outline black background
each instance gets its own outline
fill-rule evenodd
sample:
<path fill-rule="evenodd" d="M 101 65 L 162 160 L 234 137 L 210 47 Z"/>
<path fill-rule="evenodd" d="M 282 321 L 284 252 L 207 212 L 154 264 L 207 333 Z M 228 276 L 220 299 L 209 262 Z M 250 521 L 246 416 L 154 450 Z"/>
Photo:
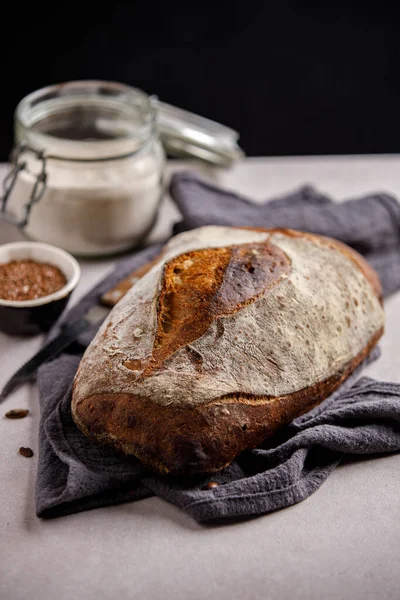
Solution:
<path fill-rule="evenodd" d="M 241 132 L 241 145 L 249 155 L 388 153 L 400 151 L 400 27 L 395 4 L 386 1 L 334 2 L 277 0 L 273 2 L 243 1 L 237 2 L 192 3 L 165 2 L 161 4 L 142 2 L 107 4 L 8 4 L 2 23 L 1 49 L 3 80 L 0 111 L 0 160 L 7 160 L 12 143 L 12 120 L 15 105 L 25 94 L 48 84 L 77 79 L 106 79 L 124 82 L 158 95 L 160 99 L 229 125 Z"/>

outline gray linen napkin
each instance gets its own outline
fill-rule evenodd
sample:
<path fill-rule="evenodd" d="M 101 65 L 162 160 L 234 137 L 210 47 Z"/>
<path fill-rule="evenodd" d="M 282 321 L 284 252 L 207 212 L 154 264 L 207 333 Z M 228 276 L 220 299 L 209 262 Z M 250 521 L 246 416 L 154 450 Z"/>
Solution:
<path fill-rule="evenodd" d="M 207 521 L 258 515 L 291 505 L 304 499 L 317 490 L 345 455 L 375 454 L 400 450 L 400 385 L 359 377 L 362 366 L 332 395 L 316 408 L 291 423 L 273 440 L 254 450 L 244 452 L 225 470 L 211 478 L 177 479 L 161 477 L 147 471 L 136 459 L 119 455 L 105 447 L 90 442 L 73 423 L 70 411 L 72 382 L 83 351 L 95 333 L 93 328 L 80 337 L 78 342 L 59 357 L 41 368 L 38 375 L 41 410 L 41 420 L 39 436 L 39 459 L 36 490 L 37 514 L 43 518 L 50 518 L 101 506 L 144 498 L 155 494 L 179 506 L 199 521 Z M 171 194 L 181 211 L 183 219 L 174 230 L 181 231 L 206 224 L 226 224 L 270 227 L 285 226 L 334 236 L 361 251 L 376 268 L 381 278 L 385 295 L 400 288 L 400 207 L 395 199 L 385 194 L 378 194 L 337 204 L 308 187 L 283 198 L 260 205 L 217 188 L 188 173 L 175 175 L 171 184 Z M 152 258 L 160 250 L 157 245 L 121 261 L 114 272 L 89 293 L 67 316 L 67 323 L 80 317 L 101 294 L 136 267 Z M 202 489 L 211 479 L 220 485 L 209 490 Z M 376 349 L 365 362 L 376 359 L 379 353 Z"/>

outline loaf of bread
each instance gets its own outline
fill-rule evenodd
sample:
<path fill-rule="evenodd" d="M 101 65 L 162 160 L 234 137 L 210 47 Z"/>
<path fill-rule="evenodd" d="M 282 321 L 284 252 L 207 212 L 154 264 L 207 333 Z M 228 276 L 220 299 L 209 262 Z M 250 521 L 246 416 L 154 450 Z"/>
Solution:
<path fill-rule="evenodd" d="M 150 468 L 164 474 L 185 475 L 216 472 L 226 466 L 242 451 L 257 446 L 281 427 L 319 403 L 336 389 L 369 353 L 383 332 L 384 322 L 380 285 L 377 275 L 361 256 L 340 242 L 327 238 L 291 230 L 268 230 L 209 226 L 183 233 L 171 239 L 150 269 L 142 268 L 138 280 L 111 312 L 85 353 L 75 379 L 72 404 L 73 419 L 84 433 L 94 440 L 136 457 Z"/>

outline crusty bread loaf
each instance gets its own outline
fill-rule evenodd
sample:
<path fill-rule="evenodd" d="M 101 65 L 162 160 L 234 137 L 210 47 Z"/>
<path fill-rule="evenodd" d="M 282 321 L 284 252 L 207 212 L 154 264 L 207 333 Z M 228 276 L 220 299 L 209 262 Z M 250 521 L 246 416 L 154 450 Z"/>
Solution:
<path fill-rule="evenodd" d="M 378 277 L 362 257 L 346 246 L 331 239 L 290 230 L 263 230 L 210 226 L 184 233 L 172 238 L 150 270 L 140 269 L 141 277 L 111 312 L 83 357 L 75 380 L 72 404 L 73 418 L 84 433 L 95 440 L 137 457 L 147 466 L 165 474 L 191 474 L 219 471 L 244 450 L 258 445 L 282 426 L 320 402 L 336 389 L 368 354 L 383 332 L 384 318 Z"/>

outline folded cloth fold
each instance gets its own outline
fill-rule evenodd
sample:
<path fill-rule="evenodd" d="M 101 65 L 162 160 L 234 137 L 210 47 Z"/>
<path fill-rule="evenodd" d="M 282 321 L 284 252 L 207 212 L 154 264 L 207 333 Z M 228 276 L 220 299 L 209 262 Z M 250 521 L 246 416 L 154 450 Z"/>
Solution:
<path fill-rule="evenodd" d="M 164 478 L 149 472 L 135 458 L 118 455 L 108 448 L 93 443 L 74 425 L 70 410 L 72 384 L 82 353 L 97 331 L 93 328 L 79 338 L 79 343 L 53 361 L 42 366 L 38 377 L 41 409 L 38 470 L 36 490 L 37 514 L 43 518 L 50 518 L 101 506 L 145 498 L 155 494 L 177 505 L 201 522 L 263 514 L 301 501 L 317 490 L 346 454 L 352 455 L 384 453 L 400 450 L 400 385 L 359 378 L 361 367 L 333 394 L 318 406 L 283 429 L 279 437 L 257 449 L 245 452 L 228 467 L 211 479 L 220 485 L 203 490 L 208 478 L 180 479 Z M 385 295 L 400 288 L 400 207 L 395 199 L 385 194 L 377 194 L 337 204 L 309 187 L 268 203 L 255 204 L 237 195 L 221 190 L 188 172 L 173 176 L 170 193 L 182 212 L 182 220 L 174 230 L 181 231 L 208 224 L 268 227 L 290 227 L 336 237 L 357 249 L 375 266 L 381 278 Z M 130 272 L 155 256 L 161 247 L 153 246 L 121 261 L 114 271 L 80 301 L 67 315 L 66 323 L 80 318 L 102 294 Z M 379 353 L 376 349 L 364 364 L 376 358 Z M 59 326 L 51 333 L 56 336 Z"/>

